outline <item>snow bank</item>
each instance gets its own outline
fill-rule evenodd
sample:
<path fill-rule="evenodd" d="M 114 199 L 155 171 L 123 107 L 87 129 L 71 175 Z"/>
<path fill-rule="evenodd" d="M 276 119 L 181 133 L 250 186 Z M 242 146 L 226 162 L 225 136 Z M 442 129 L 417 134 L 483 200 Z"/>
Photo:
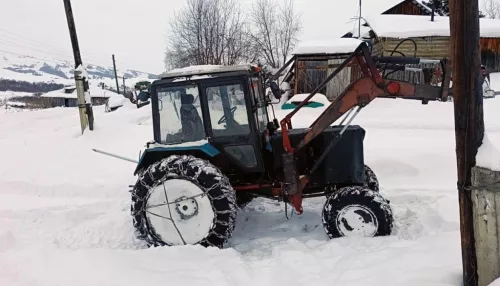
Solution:
<path fill-rule="evenodd" d="M 366 17 L 366 20 L 375 33 L 380 37 L 397 38 L 420 37 L 441 36 L 446 37 L 450 36 L 449 17 L 436 16 L 433 23 L 430 16 L 398 15 L 371 15 Z M 480 21 L 480 33 L 481 37 L 500 37 L 500 20 L 494 19 L 488 19 L 482 18 Z"/>
<path fill-rule="evenodd" d="M 308 42 L 301 42 L 293 52 L 294 55 L 305 54 L 346 54 L 354 52 L 355 50 L 362 42 L 361 40 L 354 38 L 339 38 L 328 41 Z"/>
<path fill-rule="evenodd" d="M 498 73 L 491 73 L 490 76 L 490 80 L 491 80 L 490 84 L 490 88 L 496 91 L 496 92 L 500 92 L 500 72 L 496 72 Z"/>
<path fill-rule="evenodd" d="M 110 108 L 114 108 L 123 106 L 128 99 L 122 96 L 110 96 L 107 102 L 108 107 Z"/>
<path fill-rule="evenodd" d="M 500 278 L 497 279 L 488 285 L 489 286 L 500 286 Z"/>
<path fill-rule="evenodd" d="M 481 167 L 496 171 L 500 171 L 500 152 L 492 143 L 489 139 L 488 135 L 485 133 L 482 144 L 478 150 L 476 157 L 476 166 Z"/>

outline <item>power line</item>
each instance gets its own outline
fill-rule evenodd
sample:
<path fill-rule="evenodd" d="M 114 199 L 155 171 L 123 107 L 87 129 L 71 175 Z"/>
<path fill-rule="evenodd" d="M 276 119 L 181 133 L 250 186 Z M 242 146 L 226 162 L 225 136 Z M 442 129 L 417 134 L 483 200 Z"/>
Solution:
<path fill-rule="evenodd" d="M 6 30 L 2 28 L 0 28 L 0 31 L 2 31 L 6 33 L 22 39 L 36 43 L 43 46 L 44 47 L 51 47 L 55 50 L 63 51 L 65 53 L 71 53 L 66 50 L 64 50 L 59 47 L 54 46 L 50 44 L 41 42 L 27 37 L 23 36 L 17 34 Z M 105 58 L 109 58 L 109 55 L 107 55 L 99 53 L 86 53 L 88 54 L 97 56 Z"/>
<path fill-rule="evenodd" d="M 16 48 L 27 48 L 31 50 L 35 50 L 49 55 L 55 59 L 63 61 L 70 61 L 72 60 L 72 56 L 68 53 L 63 53 L 36 46 L 28 45 L 24 43 L 18 43 L 7 40 L 0 38 L 0 44 L 2 44 Z M 84 59 L 85 61 L 89 62 L 90 57 L 85 56 Z M 95 65 L 104 65 L 102 64 L 94 64 L 90 63 L 90 64 Z M 57 57 L 57 58 L 53 56 L 54 55 L 58 56 Z"/>
<path fill-rule="evenodd" d="M 36 59 L 40 60 L 54 63 L 58 64 L 61 63 L 61 60 L 57 61 L 59 62 L 52 60 L 44 59 L 32 56 L 29 56 L 20 54 L 7 51 L 3 50 L 0 50 L 0 52 L 1 52 L 5 53 L 19 56 L 24 57 Z"/>
<path fill-rule="evenodd" d="M 41 42 L 6 30 L 4 28 L 0 28 L 0 32 L 1 31 L 8 34 L 13 36 L 0 35 L 0 43 L 16 48 L 26 48 L 34 50 L 50 55 L 54 59 L 52 60 L 38 58 L 32 56 L 28 56 L 28 57 L 53 63 L 59 63 L 53 60 L 58 60 L 62 62 L 71 62 L 72 56 L 70 52 L 46 43 Z M 93 63 L 93 61 L 87 61 L 92 58 L 86 55 L 83 59 L 86 64 L 96 66 L 107 67 L 107 64 L 102 64 Z M 85 53 L 89 55 L 94 55 L 93 57 L 99 57 L 104 63 L 104 59 L 108 60 L 110 55 L 106 55 L 99 53 Z M 146 74 L 156 74 L 135 69 L 125 68 L 124 70 L 134 71 Z M 17 53 L 9 52 L 4 50 L 0 50 L 2 52 L 20 56 L 27 56 Z M 122 61 L 117 61 L 125 66 L 127 65 Z M 25 40 L 24 42 L 20 40 L 13 37 L 12 36 Z M 52 56 L 57 54 L 57 57 Z"/>

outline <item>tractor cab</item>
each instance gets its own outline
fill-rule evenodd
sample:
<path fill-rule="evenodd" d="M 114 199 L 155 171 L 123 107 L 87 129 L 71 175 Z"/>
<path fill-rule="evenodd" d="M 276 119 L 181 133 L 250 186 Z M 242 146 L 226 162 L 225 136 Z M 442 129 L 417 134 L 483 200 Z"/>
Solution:
<path fill-rule="evenodd" d="M 265 76 L 263 71 L 258 67 L 250 65 L 238 65 L 236 66 L 198 66 L 175 70 L 162 75 L 160 80 L 153 82 L 151 86 L 151 103 L 153 115 L 154 141 L 155 148 L 145 151 L 161 151 L 166 157 L 177 152 L 184 154 L 190 152 L 197 156 L 211 161 L 230 177 L 232 173 L 242 173 L 258 175 L 265 172 L 262 155 L 262 149 L 266 147 L 264 135 L 269 128 L 274 131 L 277 127 L 269 118 L 267 107 L 271 100 L 265 93 Z M 275 96 L 280 97 L 280 91 L 275 89 L 278 85 L 272 85 Z M 156 152 L 155 161 L 160 153 Z"/>

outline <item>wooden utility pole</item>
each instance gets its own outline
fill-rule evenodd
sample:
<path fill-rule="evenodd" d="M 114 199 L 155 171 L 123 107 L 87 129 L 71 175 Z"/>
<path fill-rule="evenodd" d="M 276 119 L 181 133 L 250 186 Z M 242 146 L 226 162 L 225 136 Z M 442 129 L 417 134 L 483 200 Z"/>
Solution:
<path fill-rule="evenodd" d="M 85 129 L 88 123 L 90 130 L 93 130 L 93 112 L 91 104 L 90 99 L 85 97 L 86 93 L 88 90 L 88 85 L 87 78 L 84 78 L 83 70 L 84 70 L 80 52 L 79 46 L 73 14 L 71 5 L 70 0 L 63 0 L 64 4 L 67 21 L 71 39 L 73 52 L 75 63 L 75 78 L 77 95 L 79 112 L 80 115 L 81 131 L 83 135 Z M 76 71 L 79 67 L 80 71 Z"/>
<path fill-rule="evenodd" d="M 463 274 L 463 286 L 476 286 L 478 282 L 477 271 L 477 262 L 473 222 L 473 205 L 471 195 L 471 168 L 476 165 L 475 156 L 484 136 L 483 101 L 481 85 L 482 81 L 480 73 L 480 45 L 478 0 L 450 0 L 449 4 L 450 10 L 451 56 L 452 64 L 454 104 L 455 110 L 455 126 L 459 205 L 460 213 L 460 222 Z"/>
<path fill-rule="evenodd" d="M 112 57 L 114 70 L 116 85 L 117 89 L 117 93 L 120 94 L 119 84 L 118 79 L 116 67 L 115 61 L 115 57 L 113 53 Z"/>

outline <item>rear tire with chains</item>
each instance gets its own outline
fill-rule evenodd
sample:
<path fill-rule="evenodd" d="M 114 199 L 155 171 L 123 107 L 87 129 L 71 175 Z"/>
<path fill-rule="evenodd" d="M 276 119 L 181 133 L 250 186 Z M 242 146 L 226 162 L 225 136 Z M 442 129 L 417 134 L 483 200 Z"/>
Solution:
<path fill-rule="evenodd" d="M 235 193 L 227 177 L 217 168 L 207 161 L 188 155 L 173 155 L 151 165 L 139 173 L 137 181 L 132 191 L 132 199 L 131 212 L 137 237 L 147 242 L 148 246 L 167 246 L 187 244 L 197 244 L 207 247 L 211 246 L 222 248 L 227 241 L 232 235 L 235 225 L 237 210 Z M 159 195 L 154 194 L 155 190 L 163 186 L 166 198 L 169 192 L 165 185 L 172 185 L 171 193 L 180 192 L 176 184 L 201 191 L 199 196 L 180 201 L 169 202 L 168 197 L 162 207 L 163 212 L 171 215 L 161 223 L 156 222 L 157 230 L 154 226 L 154 220 L 158 221 L 157 214 L 152 217 L 152 208 L 161 204 L 151 205 L 147 201 L 155 199 L 157 204 Z M 185 243 L 189 239 L 184 239 L 181 232 L 176 224 L 182 223 L 189 224 L 189 219 L 200 211 L 199 223 L 195 220 L 193 225 L 186 225 L 187 234 L 199 232 L 195 236 L 191 236 L 191 243 Z M 178 234 L 183 243 L 171 243 L 177 239 L 165 239 L 174 237 Z M 208 219 L 201 214 L 203 207 L 205 212 L 211 214 Z M 201 223 L 206 232 L 199 231 Z M 184 209 L 174 209 L 183 204 Z M 162 227 L 162 224 L 173 224 L 166 227 Z M 166 232 L 165 230 L 173 230 L 175 226 L 175 231 Z"/>

